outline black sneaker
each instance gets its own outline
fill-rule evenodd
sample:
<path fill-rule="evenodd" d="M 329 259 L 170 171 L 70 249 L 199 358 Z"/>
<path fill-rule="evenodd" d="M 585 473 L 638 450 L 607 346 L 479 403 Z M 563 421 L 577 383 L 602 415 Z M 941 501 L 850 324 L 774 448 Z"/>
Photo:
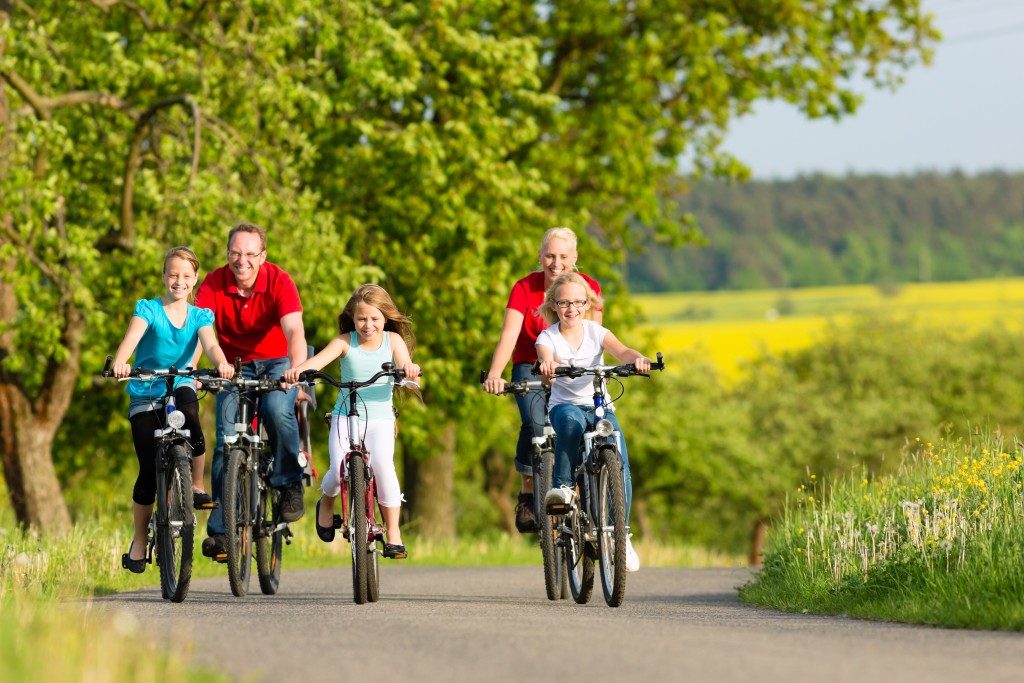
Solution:
<path fill-rule="evenodd" d="M 534 510 L 534 496 L 530 493 L 519 493 L 518 500 L 515 511 L 515 523 L 517 530 L 521 533 L 532 533 L 538 531 L 538 525 Z"/>
<path fill-rule="evenodd" d="M 281 518 L 286 522 L 294 522 L 303 517 L 305 511 L 303 498 L 304 488 L 301 482 L 297 482 L 280 488 L 280 510 Z"/>
<path fill-rule="evenodd" d="M 219 562 L 224 562 L 227 558 L 227 546 L 225 534 L 214 534 L 204 539 L 202 546 L 202 554 L 207 557 Z"/>
<path fill-rule="evenodd" d="M 209 493 L 205 492 L 206 491 L 193 490 L 193 506 L 195 510 L 211 510 L 217 508 L 218 504 L 213 500 Z"/>

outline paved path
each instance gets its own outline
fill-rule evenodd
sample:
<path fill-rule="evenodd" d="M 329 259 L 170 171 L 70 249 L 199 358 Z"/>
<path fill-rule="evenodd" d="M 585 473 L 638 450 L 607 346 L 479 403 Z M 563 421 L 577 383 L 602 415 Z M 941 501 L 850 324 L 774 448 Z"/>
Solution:
<path fill-rule="evenodd" d="M 381 601 L 361 606 L 351 602 L 350 569 L 285 571 L 278 596 L 232 597 L 225 578 L 196 580 L 185 603 L 174 605 L 161 600 L 158 588 L 96 600 L 102 609 L 126 609 L 157 636 L 171 628 L 191 634 L 196 662 L 224 670 L 236 677 L 277 682 L 414 680 L 421 683 L 460 681 L 617 681 L 868 682 L 1024 681 L 1024 635 L 893 625 L 849 619 L 783 614 L 740 604 L 735 589 L 750 577 L 743 569 L 646 569 L 629 576 L 626 602 L 615 610 L 604 605 L 599 580 L 591 604 L 580 606 L 570 600 L 551 603 L 544 596 L 541 572 L 536 568 L 429 568 L 383 564 Z"/>

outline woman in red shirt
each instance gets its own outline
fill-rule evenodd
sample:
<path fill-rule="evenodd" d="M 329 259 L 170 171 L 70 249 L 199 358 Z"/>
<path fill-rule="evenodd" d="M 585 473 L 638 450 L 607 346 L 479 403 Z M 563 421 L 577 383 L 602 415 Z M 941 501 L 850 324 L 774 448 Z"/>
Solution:
<path fill-rule="evenodd" d="M 501 332 L 483 388 L 490 393 L 497 394 L 504 390 L 505 382 L 501 375 L 510 358 L 512 362 L 512 382 L 531 377 L 532 368 L 537 359 L 535 344 L 537 337 L 549 324 L 539 313 L 545 292 L 559 274 L 575 270 L 577 258 L 577 237 L 570 228 L 556 227 L 546 231 L 542 239 L 539 255 L 540 270 L 533 272 L 516 282 L 512 289 L 505 312 Z M 544 400 L 539 391 L 516 397 L 522 421 L 516 450 L 515 467 L 521 476 L 521 487 L 516 508 L 516 527 L 522 533 L 537 531 L 538 527 L 534 512 L 532 472 L 532 453 L 531 438 L 542 435 L 544 420 Z M 589 276 L 581 274 L 598 296 L 601 292 L 599 284 Z M 596 322 L 601 322 L 601 310 L 594 311 Z"/>

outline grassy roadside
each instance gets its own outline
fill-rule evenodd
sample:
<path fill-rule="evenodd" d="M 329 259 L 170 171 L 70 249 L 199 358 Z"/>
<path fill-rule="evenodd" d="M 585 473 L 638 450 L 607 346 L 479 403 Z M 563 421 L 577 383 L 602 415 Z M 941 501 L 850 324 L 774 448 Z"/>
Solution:
<path fill-rule="evenodd" d="M 58 541 L 18 530 L 10 511 L 0 507 L 0 663 L 0 683 L 34 683 L 43 672 L 46 680 L 82 680 L 116 683 L 200 681 L 227 681 L 227 676 L 187 667 L 191 643 L 185 640 L 155 647 L 151 639 L 146 637 L 135 617 L 125 612 L 102 613 L 61 604 L 65 600 L 155 586 L 160 582 L 157 569 L 151 566 L 141 576 L 122 571 L 119 558 L 129 545 L 128 516 L 79 521 L 72 533 Z M 448 543 L 430 543 L 408 536 L 411 555 L 408 564 L 464 566 L 535 565 L 540 561 L 535 543 L 530 539 L 498 534 L 486 538 L 462 539 Z M 327 545 L 317 540 L 307 519 L 299 523 L 293 544 L 285 549 L 283 570 L 349 565 L 348 545 L 340 541 Z M 739 558 L 719 555 L 700 548 L 636 543 L 645 566 L 716 566 L 739 563 Z M 197 532 L 193 577 L 223 577 L 225 593 L 228 589 L 224 566 L 213 563 L 199 555 L 199 541 L 206 517 L 202 517 Z"/>
<path fill-rule="evenodd" d="M 858 475 L 837 483 L 823 503 L 816 487 L 802 488 L 789 503 L 783 518 L 771 532 L 763 568 L 754 581 L 740 591 L 743 601 L 783 610 L 846 615 L 886 620 L 983 629 L 1024 630 L 1024 500 L 1024 464 L 1019 446 L 996 434 L 977 434 L 966 440 L 915 444 L 905 465 L 895 476 L 874 482 Z"/>

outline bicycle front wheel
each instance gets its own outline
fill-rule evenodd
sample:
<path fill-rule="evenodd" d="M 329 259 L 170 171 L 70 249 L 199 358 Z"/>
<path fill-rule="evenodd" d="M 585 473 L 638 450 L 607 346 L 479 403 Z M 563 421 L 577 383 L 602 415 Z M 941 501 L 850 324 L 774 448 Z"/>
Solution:
<path fill-rule="evenodd" d="M 247 594 L 251 576 L 253 529 L 253 479 L 254 473 L 249 466 L 248 452 L 236 447 L 229 452 L 223 487 L 223 512 L 226 535 L 228 578 L 233 595 L 241 597 Z"/>
<path fill-rule="evenodd" d="M 353 585 L 353 599 L 356 604 L 364 604 L 368 598 L 367 576 L 369 568 L 368 545 L 368 524 L 366 511 L 367 473 L 364 456 L 357 452 L 349 455 L 348 492 L 350 530 L 349 535 L 351 553 Z"/>
<path fill-rule="evenodd" d="M 614 607 L 620 606 L 625 596 L 626 582 L 625 556 L 626 552 L 626 531 L 624 486 L 621 462 L 618 453 L 612 448 L 603 448 L 599 456 L 600 467 L 597 486 L 597 521 L 599 558 L 602 584 L 605 600 L 608 605 Z"/>
<path fill-rule="evenodd" d="M 191 458 L 183 445 L 177 444 L 170 447 L 166 455 L 167 468 L 158 472 L 156 534 L 156 545 L 163 597 L 173 602 L 182 602 L 187 595 L 190 586 L 195 521 L 193 507 Z"/>
<path fill-rule="evenodd" d="M 564 597 L 563 570 L 563 557 L 556 544 L 559 528 L 562 524 L 563 516 L 547 516 L 541 503 L 538 524 L 544 570 L 545 588 L 548 600 L 557 600 Z M 552 477 L 554 454 L 551 450 L 541 452 L 541 462 L 538 470 L 534 472 L 534 499 L 542 501 L 547 492 L 552 486 Z"/>
<path fill-rule="evenodd" d="M 256 539 L 256 560 L 259 583 L 262 593 L 268 595 L 276 594 L 280 581 L 284 530 L 276 530 L 276 524 L 280 493 L 267 486 L 260 485 L 260 490 L 257 520 L 259 530 Z"/>

